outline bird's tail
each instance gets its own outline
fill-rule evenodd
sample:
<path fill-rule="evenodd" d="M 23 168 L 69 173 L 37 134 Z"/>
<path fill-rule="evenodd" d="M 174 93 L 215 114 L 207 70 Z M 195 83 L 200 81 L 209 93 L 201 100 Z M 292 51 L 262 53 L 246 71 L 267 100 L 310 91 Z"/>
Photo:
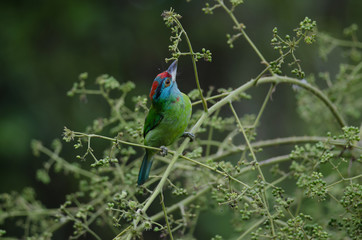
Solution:
<path fill-rule="evenodd" d="M 142 185 L 148 179 L 150 171 L 153 161 L 153 153 L 146 149 L 146 152 L 144 157 L 143 160 L 139 173 L 138 178 L 138 185 Z"/>

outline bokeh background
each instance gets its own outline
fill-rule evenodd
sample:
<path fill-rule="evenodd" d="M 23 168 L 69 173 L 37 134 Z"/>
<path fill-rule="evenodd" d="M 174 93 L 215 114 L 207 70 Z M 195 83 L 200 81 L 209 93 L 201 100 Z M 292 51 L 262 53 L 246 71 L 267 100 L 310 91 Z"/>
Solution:
<path fill-rule="evenodd" d="M 64 194 L 71 192 L 77 185 L 65 176 L 52 176 L 56 179 L 49 186 L 36 181 L 35 172 L 42 164 L 42 159 L 33 156 L 30 146 L 31 139 L 37 139 L 49 146 L 53 138 L 60 138 L 64 126 L 81 131 L 96 118 L 109 115 L 107 105 L 99 98 L 89 98 L 87 103 L 81 102 L 76 97 L 70 98 L 65 95 L 81 72 L 88 72 L 90 86 L 94 86 L 94 78 L 107 72 L 121 82 L 134 81 L 137 87 L 133 94 L 148 94 L 154 76 L 167 67 L 164 59 L 170 55 L 168 51 L 170 31 L 164 24 L 160 14 L 171 7 L 183 16 L 182 23 L 192 41 L 195 50 L 199 52 L 203 48 L 210 49 L 213 55 L 212 63 L 198 62 L 199 74 L 202 87 L 206 89 L 210 86 L 221 87 L 236 87 L 259 74 L 263 67 L 256 55 L 243 39 L 236 40 L 234 49 L 230 49 L 226 43 L 226 34 L 234 32 L 230 18 L 220 8 L 212 15 L 205 15 L 201 10 L 205 1 L 130 0 L 126 1 L 98 1 L 94 0 L 82 1 L 60 0 L 42 1 L 2 0 L 0 4 L 0 186 L 0 192 L 19 191 L 27 186 L 33 186 L 39 199 L 48 207 L 58 207 L 64 200 Z M 247 33 L 268 59 L 274 59 L 277 55 L 270 45 L 273 27 L 277 26 L 281 34 L 290 34 L 306 15 L 317 22 L 319 31 L 327 32 L 336 37 L 342 37 L 343 29 L 353 23 L 362 24 L 362 0 L 303 0 L 254 0 L 248 1 L 235 12 L 239 20 L 245 24 Z M 293 135 L 302 135 L 305 131 L 305 123 L 298 116 L 295 110 L 296 104 L 290 86 L 280 86 L 274 96 L 263 117 L 258 137 L 260 139 Z M 340 61 L 340 49 L 325 62 L 319 58 L 316 45 L 306 47 L 302 46 L 297 53 L 307 74 L 330 70 L 332 76 L 337 72 Z M 189 57 L 179 60 L 178 86 L 187 93 L 195 87 L 191 62 Z M 255 99 L 237 107 L 239 112 L 246 113 L 257 113 L 268 88 L 261 87 L 250 92 Z M 217 226 L 210 225 L 199 229 L 201 236 L 212 236 L 207 231 Z M 70 147 L 61 154 L 67 159 L 76 160 Z"/>

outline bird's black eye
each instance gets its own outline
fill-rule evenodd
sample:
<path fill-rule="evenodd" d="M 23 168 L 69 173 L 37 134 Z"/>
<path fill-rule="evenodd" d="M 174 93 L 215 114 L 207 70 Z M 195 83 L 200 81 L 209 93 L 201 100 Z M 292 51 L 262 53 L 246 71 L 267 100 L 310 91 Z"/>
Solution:
<path fill-rule="evenodd" d="M 169 78 L 168 77 L 165 81 L 165 87 L 168 87 L 169 86 L 171 82 Z"/>

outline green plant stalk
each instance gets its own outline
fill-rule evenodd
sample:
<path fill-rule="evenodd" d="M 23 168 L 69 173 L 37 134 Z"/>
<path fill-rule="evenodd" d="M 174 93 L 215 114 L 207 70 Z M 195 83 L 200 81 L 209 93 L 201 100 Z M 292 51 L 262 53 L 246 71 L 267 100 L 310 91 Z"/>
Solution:
<path fill-rule="evenodd" d="M 88 225 L 79 220 L 78 220 L 74 217 L 73 216 L 70 212 L 67 211 L 69 210 L 63 209 L 69 218 L 75 222 L 79 222 L 85 230 L 91 234 L 95 238 L 98 240 L 102 240 L 101 239 L 94 231 L 90 229 Z"/>
<path fill-rule="evenodd" d="M 210 142 L 212 140 L 214 127 L 212 126 L 214 125 L 210 125 L 209 128 L 208 138 L 208 142 Z M 211 147 L 211 144 L 207 144 L 205 154 L 206 157 L 209 156 Z M 218 116 L 220 108 L 219 110 L 218 108 L 218 111 L 214 114 L 217 116 Z"/>
<path fill-rule="evenodd" d="M 355 179 L 361 178 L 362 176 L 362 174 L 359 175 L 358 175 L 351 177 L 347 178 L 343 177 L 343 178 L 335 182 L 330 184 L 331 185 L 326 186 L 326 189 L 328 189 L 335 185 L 340 183 L 344 181 L 351 181 Z"/>
<path fill-rule="evenodd" d="M 281 145 L 296 144 L 300 143 L 317 142 L 321 141 L 324 142 L 328 140 L 328 138 L 326 137 L 312 136 L 295 136 L 293 137 L 279 138 L 267 140 L 263 140 L 252 143 L 251 144 L 251 145 L 254 149 L 259 148 L 271 147 Z M 210 158 L 214 160 L 218 160 L 226 157 L 246 150 L 246 146 L 244 145 L 240 145 L 235 147 L 230 150 L 223 152 L 216 153 L 212 155 L 211 154 L 208 158 L 204 157 L 198 159 L 202 162 Z M 342 145 L 345 143 L 336 141 L 335 142 L 331 142 L 332 144 L 337 145 Z"/>
<path fill-rule="evenodd" d="M 260 61 L 268 67 L 268 71 L 273 75 L 275 75 L 275 73 L 271 70 L 270 65 L 258 49 L 253 42 L 248 36 L 244 30 L 243 27 L 243 25 L 239 23 L 232 11 L 225 5 L 223 0 L 216 0 L 227 13 L 233 21 L 235 25 L 235 26 L 242 34 L 242 35 L 253 49 L 258 56 L 262 60 Z"/>
<path fill-rule="evenodd" d="M 242 240 L 246 236 L 253 230 L 264 222 L 264 221 L 268 218 L 264 217 L 259 220 L 260 221 L 255 222 L 252 226 L 248 227 L 248 229 L 241 235 L 236 239 L 238 240 Z M 286 175 L 278 179 L 272 183 L 273 185 L 278 183 L 283 180 L 288 176 Z M 280 220 L 278 220 L 274 221 L 281 225 L 285 226 L 288 225 L 284 222 Z M 268 187 L 267 185 L 266 190 Z"/>
<path fill-rule="evenodd" d="M 289 176 L 290 176 L 289 172 L 288 174 L 285 174 L 283 175 L 279 178 L 275 180 L 271 183 L 270 182 L 266 188 L 265 186 L 265 190 L 266 190 L 270 187 L 273 187 L 279 183 L 283 181 Z"/>
<path fill-rule="evenodd" d="M 74 133 L 74 137 L 76 137 L 80 138 L 84 137 L 89 138 L 87 137 L 94 138 L 98 138 L 106 140 L 117 143 L 119 143 L 136 147 L 144 148 L 152 150 L 157 150 L 161 151 L 161 149 L 159 148 L 152 147 L 141 144 L 134 143 L 118 139 L 119 138 L 113 138 L 100 135 L 96 134 L 88 134 L 80 132 L 72 132 Z"/>
<path fill-rule="evenodd" d="M 220 171 L 217 169 L 202 163 L 182 155 L 180 157 L 193 163 L 209 169 L 228 178 L 231 180 L 232 180 L 243 185 L 244 187 L 249 188 L 250 188 L 250 186 L 243 182 L 230 175 L 227 174 L 227 173 Z"/>
<path fill-rule="evenodd" d="M 161 190 L 160 197 L 161 201 L 161 205 L 163 210 L 165 220 L 169 234 L 171 240 L 173 240 L 173 237 L 170 225 L 168 220 L 166 207 L 165 207 L 163 194 Z"/>
<path fill-rule="evenodd" d="M 5 212 L 1 213 L 0 218 L 1 221 L 5 220 L 7 218 L 19 217 L 23 216 L 27 216 L 31 214 L 34 215 L 56 215 L 54 214 L 58 213 L 59 209 L 32 209 L 31 211 L 23 210 L 19 210 L 15 211 Z"/>
<path fill-rule="evenodd" d="M 212 127 L 214 126 L 210 126 L 209 128 L 208 141 L 211 141 L 213 133 L 214 128 Z M 205 154 L 205 156 L 208 156 L 210 154 L 211 144 L 207 144 Z"/>
<path fill-rule="evenodd" d="M 211 188 L 211 186 L 206 186 L 206 187 L 200 190 L 195 194 L 191 195 L 188 197 L 179 202 L 172 205 L 166 209 L 167 213 L 170 213 L 176 210 L 182 206 L 188 205 L 188 204 L 192 203 L 201 196 L 207 193 Z M 160 212 L 150 217 L 151 220 L 155 221 L 161 219 L 163 215 L 163 212 Z"/>
<path fill-rule="evenodd" d="M 199 81 L 198 73 L 196 63 L 195 54 L 192 47 L 190 40 L 187 34 L 179 20 L 175 17 L 173 15 L 173 18 L 177 25 L 181 28 L 183 33 L 184 33 L 190 52 L 192 60 L 193 67 L 194 71 L 196 84 L 199 91 L 199 92 L 205 113 L 206 112 L 208 111 L 207 103 L 202 93 L 202 92 Z"/>
<path fill-rule="evenodd" d="M 362 48 L 362 42 L 356 41 L 343 40 L 339 39 L 326 35 L 322 34 L 324 35 L 319 35 L 319 38 L 321 38 L 332 43 L 337 46 L 345 47 L 349 47 L 353 48 L 354 47 L 358 48 Z"/>
<path fill-rule="evenodd" d="M 166 169 L 161 179 L 156 188 L 151 195 L 146 201 L 145 204 L 142 209 L 138 209 L 143 213 L 145 213 L 158 195 L 159 195 L 162 190 L 165 183 L 168 178 L 169 174 L 170 174 L 173 167 L 176 162 L 176 161 L 191 139 L 187 138 L 186 138 L 176 152 L 167 168 Z M 136 228 L 140 220 L 140 216 L 138 216 L 134 219 L 133 224 Z M 132 238 L 132 233 L 129 233 L 126 239 L 128 239 L 128 240 Z"/>
<path fill-rule="evenodd" d="M 355 66 L 354 67 L 347 79 L 345 81 L 347 86 L 349 83 L 349 82 L 353 80 L 353 79 L 357 79 L 358 77 L 357 73 L 358 74 L 361 71 L 362 67 L 362 62 L 361 62 Z M 335 101 L 336 103 L 340 103 L 342 100 L 344 96 L 340 95 Z M 359 90 L 357 87 L 357 91 Z"/>
<path fill-rule="evenodd" d="M 250 152 L 252 155 L 253 160 L 255 163 L 258 170 L 260 176 L 263 182 L 266 183 L 266 181 L 263 173 L 258 162 L 253 149 L 243 127 L 237 114 L 233 106 L 231 101 L 230 100 L 229 105 L 232 111 L 242 133 L 244 137 Z M 265 188 L 263 192 L 262 191 L 262 196 L 265 207 L 271 227 L 272 235 L 275 236 L 275 232 L 273 219 L 270 213 L 269 209 L 269 205 L 266 196 Z"/>
<path fill-rule="evenodd" d="M 117 102 L 116 101 L 115 99 L 111 99 L 109 96 L 109 92 L 104 90 L 103 85 L 100 85 L 100 91 L 101 95 L 102 95 L 109 105 L 112 111 L 114 111 L 115 114 L 117 119 L 123 124 L 121 125 L 127 125 L 127 123 L 120 113 L 120 107 L 123 100 L 125 96 L 125 93 L 123 94 L 122 95 Z M 117 103 L 115 105 L 114 102 L 116 102 Z"/>
<path fill-rule="evenodd" d="M 228 95 L 230 93 L 228 92 L 224 93 L 223 93 L 209 97 L 205 98 L 205 101 L 208 101 L 224 97 Z M 200 101 L 196 101 L 192 103 L 192 106 L 198 105 L 198 104 L 202 103 L 202 100 L 198 100 Z"/>
<path fill-rule="evenodd" d="M 276 164 L 282 162 L 284 162 L 290 160 L 290 159 L 289 155 L 281 155 L 283 156 L 279 156 L 267 159 L 268 160 L 261 161 L 259 162 L 259 166 L 267 166 L 272 164 Z M 249 166 L 242 168 L 238 174 L 239 175 L 240 175 L 253 169 L 255 167 L 253 166 Z"/>
<path fill-rule="evenodd" d="M 279 139 L 256 142 L 251 144 L 253 148 L 265 147 L 277 145 L 288 144 L 292 144 L 302 142 L 300 143 L 307 142 L 312 142 L 323 141 L 327 139 L 322 137 L 289 137 L 287 138 L 283 138 Z M 195 164 L 209 169 L 228 178 L 245 186 L 245 187 L 249 187 L 248 185 L 233 177 L 224 172 L 202 163 L 203 160 L 199 161 L 194 160 L 183 155 L 178 156 L 184 159 Z M 283 155 L 259 162 L 260 166 L 264 166 L 289 160 L 289 155 Z M 94 134 L 86 134 L 74 132 L 77 137 L 94 137 L 116 142 L 116 139 Z M 229 152 L 225 154 L 221 155 L 216 155 L 210 157 L 215 160 L 230 155 L 230 154 L 239 152 L 245 150 L 245 146 L 241 146 L 235 151 Z M 149 148 L 161 151 L 161 149 L 152 147 L 144 146 L 146 145 L 131 143 L 133 142 L 119 141 L 122 143 L 128 145 L 144 148 Z M 251 166 L 243 168 L 239 174 L 252 170 Z M 169 149 L 169 153 L 174 155 L 176 152 Z M 171 162 L 167 162 L 168 164 Z"/>
<path fill-rule="evenodd" d="M 252 226 L 248 227 L 248 229 L 244 232 L 243 233 L 243 234 L 239 236 L 240 237 L 236 239 L 239 240 L 245 239 L 243 238 L 246 236 L 252 231 L 260 225 L 266 220 L 266 217 L 264 217 L 259 220 L 260 221 L 255 222 Z"/>
<path fill-rule="evenodd" d="M 173 212 L 180 208 L 182 206 L 188 205 L 188 204 L 192 203 L 201 196 L 207 193 L 211 188 L 211 186 L 208 186 L 200 190 L 195 194 L 191 195 L 188 197 L 184 199 L 179 202 L 174 204 L 169 207 L 166 208 L 166 213 L 168 214 Z M 162 211 L 161 211 L 156 214 L 150 217 L 151 222 L 152 221 L 156 221 L 160 219 L 164 216 L 164 212 Z M 121 236 L 133 226 L 131 225 L 130 225 L 122 231 L 114 240 L 116 240 L 116 238 Z M 143 226 L 141 225 L 137 227 L 138 230 L 142 228 Z"/>
<path fill-rule="evenodd" d="M 272 67 L 270 65 L 268 66 L 254 79 L 255 83 L 256 86 L 258 80 Z"/>
<path fill-rule="evenodd" d="M 98 179 L 99 177 L 99 176 L 83 169 L 75 166 L 69 163 L 59 156 L 51 151 L 47 148 L 42 145 L 38 145 L 37 148 L 38 150 L 48 156 L 52 159 L 59 163 L 66 169 L 70 171 L 84 176 L 88 178 L 94 179 Z"/>
<path fill-rule="evenodd" d="M 345 121 L 341 115 L 338 111 L 336 107 L 321 90 L 307 83 L 305 83 L 297 79 L 284 76 L 275 75 L 275 76 L 266 77 L 262 78 L 258 81 L 258 84 L 269 83 L 273 83 L 277 84 L 282 83 L 287 83 L 297 85 L 311 92 L 323 102 L 324 102 L 326 106 L 327 106 L 334 116 L 339 124 L 341 128 L 347 125 Z"/>
<path fill-rule="evenodd" d="M 196 229 L 197 223 L 198 222 L 201 211 L 201 209 L 197 209 L 195 212 L 194 216 L 195 214 L 195 216 L 192 221 L 190 225 L 191 225 L 189 229 L 188 234 L 192 236 L 192 234 L 193 236 Z"/>
<path fill-rule="evenodd" d="M 79 90 L 74 90 L 74 93 L 79 94 L 95 95 L 102 95 L 102 92 L 99 90 L 85 89 L 81 89 Z"/>
<path fill-rule="evenodd" d="M 341 127 L 345 126 L 347 125 L 342 117 L 336 108 L 330 100 L 320 90 L 313 86 L 307 83 L 302 82 L 297 79 L 276 75 L 273 76 L 260 78 L 257 84 L 276 83 L 274 84 L 285 83 L 294 84 L 304 88 L 309 91 L 322 101 L 328 108 L 332 113 Z M 254 80 L 251 80 L 234 90 L 227 96 L 223 98 L 219 101 L 209 108 L 209 112 L 202 115 L 199 120 L 192 129 L 192 132 L 196 132 L 200 126 L 205 120 L 211 114 L 221 107 L 226 104 L 239 94 L 245 91 L 253 86 Z"/>
<path fill-rule="evenodd" d="M 256 126 L 257 126 L 264 111 L 267 104 L 274 89 L 275 85 L 273 83 L 270 87 L 270 88 L 266 96 L 261 108 L 253 125 L 252 128 L 256 128 Z"/>

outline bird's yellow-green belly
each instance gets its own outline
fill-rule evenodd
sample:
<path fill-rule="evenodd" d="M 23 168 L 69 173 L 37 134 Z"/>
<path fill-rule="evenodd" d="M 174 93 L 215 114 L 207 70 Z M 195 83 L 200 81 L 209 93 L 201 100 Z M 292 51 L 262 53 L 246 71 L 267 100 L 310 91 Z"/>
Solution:
<path fill-rule="evenodd" d="M 159 124 L 148 132 L 145 137 L 144 144 L 150 146 L 157 147 L 170 145 L 182 135 L 186 129 L 192 112 L 191 103 L 189 99 L 186 95 L 182 93 L 180 97 L 175 98 L 175 100 L 170 102 L 170 104 L 166 105 L 162 112 L 159 112 L 162 118 Z"/>
<path fill-rule="evenodd" d="M 165 117 L 157 127 L 153 129 L 146 135 L 145 140 L 145 145 L 157 147 L 171 145 L 176 139 L 182 135 L 185 130 L 187 126 L 187 121 L 184 121 L 178 117 Z"/>

